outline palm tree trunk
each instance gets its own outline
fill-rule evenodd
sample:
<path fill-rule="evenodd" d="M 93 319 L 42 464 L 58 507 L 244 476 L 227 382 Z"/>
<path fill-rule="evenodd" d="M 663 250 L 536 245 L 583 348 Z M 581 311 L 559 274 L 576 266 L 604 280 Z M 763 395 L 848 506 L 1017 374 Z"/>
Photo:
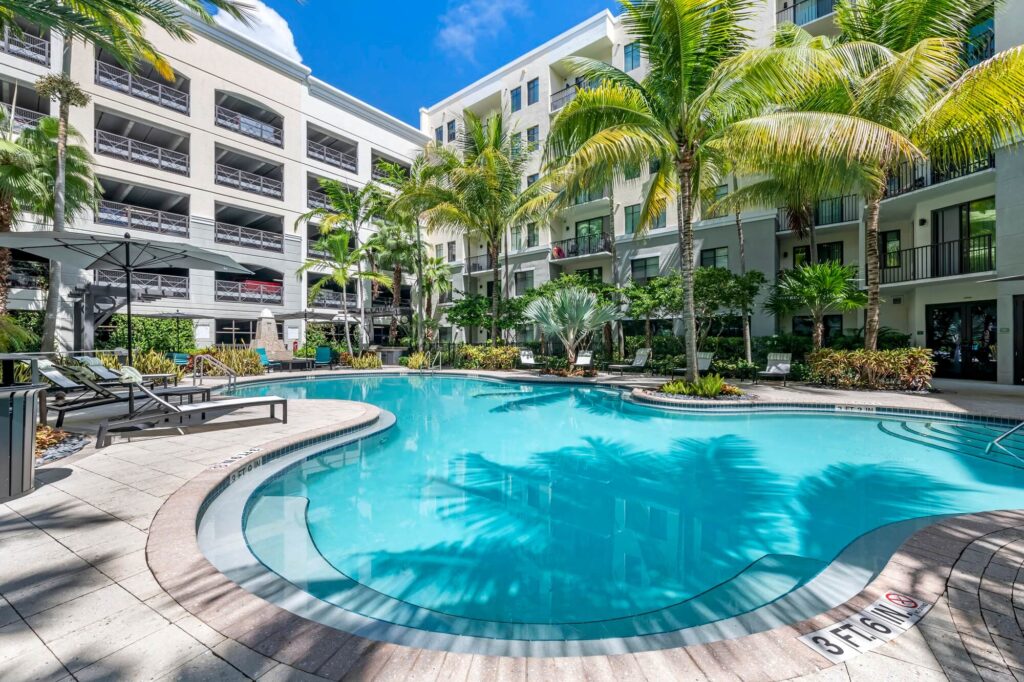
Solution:
<path fill-rule="evenodd" d="M 393 270 L 392 289 L 393 287 L 392 305 L 393 311 L 389 333 L 389 344 L 393 346 L 397 345 L 398 323 L 398 319 L 400 312 L 400 299 L 402 270 L 400 265 L 396 265 Z"/>
<path fill-rule="evenodd" d="M 746 363 L 752 362 L 751 314 L 749 310 L 745 308 L 742 311 L 742 317 L 743 337 Z M 740 275 L 746 275 L 745 247 L 745 238 L 742 219 L 740 210 L 736 210 L 735 215 L 735 220 L 738 238 Z M 734 192 L 736 188 L 736 180 L 734 176 L 733 180 Z"/>
<path fill-rule="evenodd" d="M 697 363 L 697 336 L 694 295 L 693 290 L 693 266 L 692 191 L 693 154 L 690 150 L 682 148 L 677 170 L 680 188 L 677 204 L 677 214 L 679 222 L 678 235 L 684 291 L 684 308 L 683 313 L 686 355 L 687 359 L 687 380 L 692 382 L 698 380 Z"/>
<path fill-rule="evenodd" d="M 417 325 L 417 350 L 422 353 L 424 349 L 424 331 L 425 319 L 424 315 L 423 268 L 423 248 L 421 236 L 421 226 L 418 217 L 416 223 L 417 251 L 417 257 L 416 261 L 417 265 L 417 289 L 419 292 L 418 309 L 419 317 Z"/>
<path fill-rule="evenodd" d="M 349 326 L 349 308 L 347 296 L 347 292 L 343 292 L 343 311 L 345 335 L 346 344 L 349 355 L 353 356 L 353 351 Z"/>
<path fill-rule="evenodd" d="M 491 339 L 492 343 L 496 343 L 498 338 L 498 316 L 500 297 L 499 264 L 500 236 L 498 240 L 492 240 L 488 247 L 488 253 L 492 268 L 492 306 Z"/>
<path fill-rule="evenodd" d="M 880 288 L 878 238 L 880 201 L 880 197 L 876 196 L 868 199 L 865 210 L 866 242 L 866 274 L 868 297 L 868 301 L 865 325 L 865 350 L 876 350 L 879 328 L 880 302 Z"/>
<path fill-rule="evenodd" d="M 808 229 L 809 233 L 810 247 L 809 262 L 812 264 L 818 264 L 818 257 L 815 227 L 813 217 Z"/>
<path fill-rule="evenodd" d="M 503 291 L 507 291 L 510 298 L 513 294 L 510 280 L 509 269 L 509 255 L 510 249 L 509 234 L 509 230 L 506 230 L 504 236 L 504 280 Z M 507 337 L 505 340 L 508 341 Z"/>
<path fill-rule="evenodd" d="M 822 348 L 824 340 L 824 327 L 823 316 L 815 314 L 813 320 L 813 329 L 812 336 L 813 346 L 815 350 L 819 350 Z"/>
<path fill-rule="evenodd" d="M 59 104 L 57 150 L 57 166 L 54 187 L 54 207 L 53 230 L 57 232 L 65 231 L 65 199 L 67 135 L 70 106 L 66 99 L 62 99 Z M 52 352 L 56 350 L 57 323 L 60 311 L 61 289 L 61 265 L 59 261 L 50 260 L 49 282 L 41 348 L 44 352 Z"/>
<path fill-rule="evenodd" d="M 360 329 L 359 330 L 359 341 L 360 352 L 366 346 L 368 338 L 366 324 L 365 295 L 364 281 L 362 275 L 362 260 L 361 258 L 356 261 L 356 290 Z M 354 249 L 359 247 L 359 227 L 358 223 L 354 223 L 352 240 Z"/>

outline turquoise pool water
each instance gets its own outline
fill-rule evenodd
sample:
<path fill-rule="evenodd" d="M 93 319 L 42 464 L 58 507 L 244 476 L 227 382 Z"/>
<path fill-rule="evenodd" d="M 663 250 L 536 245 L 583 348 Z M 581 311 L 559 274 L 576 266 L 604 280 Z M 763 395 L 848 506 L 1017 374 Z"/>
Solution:
<path fill-rule="evenodd" d="M 398 425 L 374 437 L 300 461 L 261 485 L 247 503 L 243 529 L 250 550 L 263 564 L 313 596 L 369 618 L 435 632 L 505 639 L 586 640 L 668 632 L 720 620 L 769 604 L 816 577 L 854 539 L 893 522 L 936 515 L 1024 507 L 1024 471 L 1012 457 L 984 456 L 984 447 L 1003 427 L 906 417 L 771 413 L 728 415 L 678 413 L 624 402 L 620 393 L 598 388 L 508 383 L 443 376 L 374 376 L 240 386 L 234 394 L 366 401 L 395 413 Z M 1009 444 L 1024 456 L 1024 438 Z M 888 557 L 872 557 L 880 569 Z"/>

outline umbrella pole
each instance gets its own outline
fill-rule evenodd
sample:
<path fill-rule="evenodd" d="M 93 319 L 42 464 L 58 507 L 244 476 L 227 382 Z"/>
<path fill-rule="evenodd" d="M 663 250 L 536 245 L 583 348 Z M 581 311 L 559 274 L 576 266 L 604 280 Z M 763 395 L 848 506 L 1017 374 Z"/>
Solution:
<path fill-rule="evenodd" d="M 126 283 L 125 287 L 126 293 L 127 340 L 127 364 L 133 367 L 133 336 L 131 304 L 132 286 L 132 269 L 130 266 L 130 245 L 126 240 L 125 247 L 125 273 Z M 134 398 L 133 385 L 129 383 L 129 414 L 134 415 Z"/>

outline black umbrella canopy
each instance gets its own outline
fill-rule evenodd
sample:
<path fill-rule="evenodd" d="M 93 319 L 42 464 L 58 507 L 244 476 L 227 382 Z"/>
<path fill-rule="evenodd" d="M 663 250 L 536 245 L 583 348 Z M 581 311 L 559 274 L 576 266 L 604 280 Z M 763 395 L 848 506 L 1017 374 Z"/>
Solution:
<path fill-rule="evenodd" d="M 287 313 L 274 316 L 279 320 L 297 320 L 320 321 L 330 321 L 335 319 L 339 315 L 336 313 L 326 313 L 307 310 Z"/>

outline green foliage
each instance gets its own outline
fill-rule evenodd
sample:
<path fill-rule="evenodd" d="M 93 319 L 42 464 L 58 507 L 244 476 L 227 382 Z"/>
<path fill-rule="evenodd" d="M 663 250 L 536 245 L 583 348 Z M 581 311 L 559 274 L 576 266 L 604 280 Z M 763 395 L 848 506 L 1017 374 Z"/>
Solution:
<path fill-rule="evenodd" d="M 133 350 L 142 353 L 150 351 L 164 352 L 187 352 L 195 348 L 194 331 L 191 321 L 183 321 L 133 316 Z M 114 314 L 109 322 L 113 327 L 105 340 L 97 343 L 98 350 L 111 350 L 117 348 L 127 348 L 127 316 L 122 314 Z"/>
<path fill-rule="evenodd" d="M 257 376 L 265 373 L 265 369 L 260 361 L 260 356 L 252 349 L 241 349 L 228 346 L 212 346 L 202 349 L 202 354 L 210 355 L 228 367 L 239 376 Z M 211 365 L 205 365 L 204 370 L 209 376 L 220 376 L 220 371 Z M 186 370 L 191 373 L 195 360 L 193 356 L 187 366 Z"/>
<path fill-rule="evenodd" d="M 409 369 L 420 370 L 429 368 L 430 362 L 430 358 L 426 353 L 420 352 L 415 352 L 408 356 L 401 358 L 407 360 L 406 365 Z"/>
<path fill-rule="evenodd" d="M 353 369 L 360 370 L 366 370 L 381 369 L 383 365 L 380 356 L 375 353 L 366 353 L 361 356 L 351 358 L 349 363 Z"/>
<path fill-rule="evenodd" d="M 587 339 L 593 333 L 600 330 L 605 324 L 621 318 L 614 304 L 599 302 L 596 295 L 582 288 L 573 287 L 558 290 L 549 298 L 539 298 L 531 301 L 526 310 L 526 316 L 546 333 L 558 338 L 565 346 L 570 362 L 575 361 L 577 350 Z"/>
<path fill-rule="evenodd" d="M 751 362 L 747 362 L 745 359 L 721 360 L 716 359 L 713 363 L 712 368 L 716 373 L 726 377 L 749 380 L 754 378 L 758 370 L 758 366 Z"/>
<path fill-rule="evenodd" d="M 459 348 L 461 368 L 468 369 L 501 370 L 513 369 L 519 358 L 519 348 L 515 346 L 476 346 L 466 345 Z"/>
<path fill-rule="evenodd" d="M 44 318 L 43 312 L 39 311 L 15 310 L 8 310 L 7 315 L 17 323 L 21 327 L 36 335 L 41 337 L 43 328 Z M 38 346 L 36 343 L 31 350 L 38 350 Z"/>
<path fill-rule="evenodd" d="M 185 369 L 178 366 L 161 352 L 150 350 L 145 352 L 135 353 L 133 359 L 133 367 L 142 374 L 174 374 L 179 382 L 185 376 Z M 123 356 L 106 353 L 101 353 L 96 355 L 106 367 L 113 369 L 120 369 L 122 365 L 121 360 Z"/>
<path fill-rule="evenodd" d="M 39 339 L 37 335 L 21 326 L 12 317 L 0 316 L 0 352 L 8 353 L 17 352 L 27 352 L 32 348 L 37 347 Z"/>
<path fill-rule="evenodd" d="M 700 377 L 695 381 L 689 382 L 682 380 L 673 381 L 665 384 L 660 388 L 660 392 L 672 395 L 680 395 L 708 399 L 712 399 L 722 396 L 737 396 L 742 395 L 742 391 L 730 385 L 720 375 L 713 374 Z"/>
<path fill-rule="evenodd" d="M 901 350 L 878 351 L 859 350 L 855 351 L 839 351 L 827 349 L 817 351 L 810 356 L 809 365 L 814 380 L 841 388 L 859 388 L 877 390 L 910 390 L 917 391 L 929 388 L 935 365 L 931 350 L 926 348 L 906 348 Z"/>
<path fill-rule="evenodd" d="M 776 314 L 791 314 L 808 309 L 814 323 L 813 343 L 816 348 L 821 348 L 824 341 L 824 315 L 835 311 L 842 312 L 860 309 L 867 305 L 868 295 L 856 287 L 856 268 L 833 261 L 829 261 L 800 267 L 783 273 L 772 289 L 765 308 Z"/>

